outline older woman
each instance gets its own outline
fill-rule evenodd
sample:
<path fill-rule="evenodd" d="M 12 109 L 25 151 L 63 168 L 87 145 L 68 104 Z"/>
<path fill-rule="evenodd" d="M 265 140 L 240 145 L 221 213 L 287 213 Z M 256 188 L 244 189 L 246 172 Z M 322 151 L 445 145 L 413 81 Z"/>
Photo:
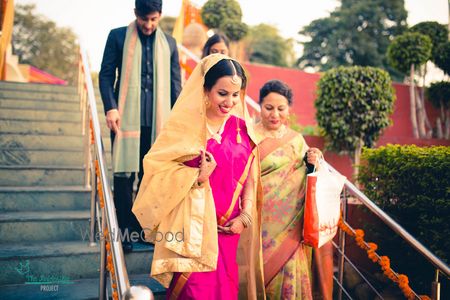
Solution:
<path fill-rule="evenodd" d="M 261 264 L 262 257 L 259 237 L 260 209 L 257 193 L 259 182 L 259 159 L 254 136 L 249 122 L 250 118 L 243 101 L 247 78 L 244 71 L 238 62 L 220 54 L 214 54 L 203 59 L 197 66 L 186 83 L 163 130 L 144 160 L 144 177 L 133 210 L 142 227 L 147 230 L 146 238 L 155 244 L 151 275 L 168 288 L 168 299 L 236 299 L 240 297 L 252 299 L 264 297 Z M 239 248 L 239 242 L 246 246 Z"/>
<path fill-rule="evenodd" d="M 290 106 L 292 102 L 292 91 L 286 84 L 278 80 L 273 80 L 264 84 L 260 91 L 261 122 L 256 125 L 256 131 L 259 142 L 263 191 L 264 197 L 262 213 L 262 232 L 265 288 L 268 299 L 311 299 L 313 294 L 311 265 L 312 249 L 301 243 L 305 189 L 305 183 L 308 166 L 313 168 L 322 153 L 319 149 L 308 147 L 302 135 L 292 130 L 287 126 Z M 331 287 L 327 287 L 326 297 L 331 297 Z M 330 283 L 327 278 L 321 284 Z"/>

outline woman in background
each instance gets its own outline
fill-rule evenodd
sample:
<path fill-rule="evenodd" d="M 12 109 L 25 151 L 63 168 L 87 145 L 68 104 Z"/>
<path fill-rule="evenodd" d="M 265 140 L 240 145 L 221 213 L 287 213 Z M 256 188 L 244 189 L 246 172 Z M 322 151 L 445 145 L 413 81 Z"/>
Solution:
<path fill-rule="evenodd" d="M 208 39 L 203 48 L 202 57 L 203 58 L 211 54 L 220 53 L 220 54 L 229 55 L 229 41 L 227 37 L 223 34 L 219 33 L 216 33 Z"/>
<path fill-rule="evenodd" d="M 261 108 L 261 122 L 254 127 L 259 143 L 261 166 L 261 176 L 263 188 L 262 231 L 262 236 L 265 286 L 268 299 L 312 299 L 315 290 L 312 286 L 312 249 L 301 242 L 306 181 L 308 167 L 312 169 L 322 155 L 320 149 L 308 147 L 302 135 L 288 127 L 289 111 L 292 101 L 292 92 L 289 86 L 280 80 L 271 80 L 263 85 L 260 91 L 259 103 Z M 331 299 L 332 293 L 332 257 L 328 256 L 331 260 L 331 271 L 330 276 L 323 276 L 318 282 L 325 287 L 326 292 L 321 291 L 322 299 Z M 323 266 L 319 269 L 324 271 Z M 324 249 L 330 246 L 326 245 Z"/>

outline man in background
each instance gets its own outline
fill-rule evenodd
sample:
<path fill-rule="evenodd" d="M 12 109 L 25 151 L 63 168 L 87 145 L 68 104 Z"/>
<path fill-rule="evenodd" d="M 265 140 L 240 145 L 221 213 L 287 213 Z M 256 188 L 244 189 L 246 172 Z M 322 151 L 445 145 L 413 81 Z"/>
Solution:
<path fill-rule="evenodd" d="M 111 132 L 114 180 L 114 201 L 119 225 L 122 235 L 136 231 L 142 236 L 142 230 L 131 210 L 133 201 L 133 186 L 136 171 L 138 175 L 138 187 L 143 175 L 142 159 L 149 150 L 178 96 L 181 88 L 181 80 L 179 62 L 176 41 L 170 36 L 162 32 L 158 25 L 161 17 L 162 7 L 162 0 L 136 0 L 134 11 L 136 18 L 130 25 L 111 30 L 106 43 L 99 75 L 99 86 L 106 116 L 106 123 Z M 130 240 L 124 240 L 123 247 L 125 252 L 132 251 L 132 245 Z"/>

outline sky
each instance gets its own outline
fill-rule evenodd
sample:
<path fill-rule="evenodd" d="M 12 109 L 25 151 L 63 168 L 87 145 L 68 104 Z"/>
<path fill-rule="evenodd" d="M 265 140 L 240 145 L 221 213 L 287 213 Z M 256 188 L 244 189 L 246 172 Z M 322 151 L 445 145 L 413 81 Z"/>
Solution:
<path fill-rule="evenodd" d="M 127 25 L 134 19 L 133 9 L 135 0 L 15 0 L 16 4 L 27 4 L 32 3 L 36 4 L 36 11 L 54 21 L 60 26 L 70 27 L 78 36 L 80 41 L 87 50 L 91 63 L 92 71 L 99 71 L 104 47 L 108 33 L 111 29 Z M 338 4 L 338 0 L 276 0 L 238 0 L 241 6 L 243 14 L 243 21 L 249 25 L 254 25 L 265 23 L 276 26 L 284 37 L 299 40 L 298 31 L 315 19 L 326 17 Z M 447 0 L 405 0 L 405 7 L 408 12 L 408 26 L 424 21 L 437 21 L 443 24 L 448 24 L 449 17 Z M 178 16 L 182 0 L 164 0 L 162 16 Z M 201 7 L 207 0 L 192 0 L 191 2 Z"/>

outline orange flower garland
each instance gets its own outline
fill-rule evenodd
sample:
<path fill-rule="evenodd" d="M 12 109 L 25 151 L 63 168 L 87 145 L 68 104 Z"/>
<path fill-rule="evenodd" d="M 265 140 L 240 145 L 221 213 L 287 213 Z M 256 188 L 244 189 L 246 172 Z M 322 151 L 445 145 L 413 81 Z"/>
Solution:
<path fill-rule="evenodd" d="M 104 199 L 102 183 L 101 184 L 100 176 L 99 165 L 98 160 L 95 160 L 95 171 L 97 178 L 97 190 L 100 206 L 102 208 L 104 208 Z"/>
<path fill-rule="evenodd" d="M 112 296 L 113 300 L 118 300 L 119 298 L 117 290 L 117 285 L 115 275 L 115 271 L 113 261 L 112 263 L 111 245 L 109 241 L 109 233 L 107 228 L 104 228 L 103 235 L 104 240 L 105 238 L 105 247 L 107 254 L 107 263 L 106 267 L 109 272 L 111 276 L 112 282 L 111 286 L 113 291 Z M 100 179 L 99 167 L 98 160 L 95 160 L 95 170 L 97 177 L 97 189 L 99 202 L 102 209 L 104 208 L 104 198 L 102 185 Z"/>
<path fill-rule="evenodd" d="M 409 280 L 407 276 L 403 274 L 398 274 L 393 271 L 390 266 L 390 261 L 389 257 L 385 256 L 380 256 L 375 252 L 378 248 L 377 244 L 371 242 L 367 243 L 364 239 L 365 232 L 361 229 L 356 229 L 354 230 L 350 227 L 343 221 L 341 217 L 338 223 L 339 228 L 347 234 L 355 238 L 355 241 L 358 246 L 367 252 L 368 257 L 371 261 L 380 265 L 384 275 L 394 282 L 397 283 L 406 298 L 410 300 L 415 298 L 415 294 L 409 285 Z M 420 299 L 426 300 L 430 300 L 430 297 L 421 294 Z"/>

